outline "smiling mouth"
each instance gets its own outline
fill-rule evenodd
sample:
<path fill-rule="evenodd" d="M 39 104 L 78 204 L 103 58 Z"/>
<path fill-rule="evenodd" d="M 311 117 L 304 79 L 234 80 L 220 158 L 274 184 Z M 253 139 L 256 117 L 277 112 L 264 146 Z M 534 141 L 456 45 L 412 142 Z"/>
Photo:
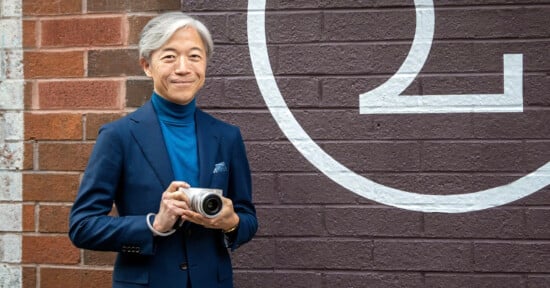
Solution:
<path fill-rule="evenodd" d="M 195 82 L 193 81 L 171 81 L 170 83 L 176 87 L 186 88 L 187 87 L 191 87 L 193 86 Z"/>
<path fill-rule="evenodd" d="M 176 84 L 191 84 L 195 82 L 191 80 L 186 81 L 180 80 L 172 80 L 171 83 Z"/>

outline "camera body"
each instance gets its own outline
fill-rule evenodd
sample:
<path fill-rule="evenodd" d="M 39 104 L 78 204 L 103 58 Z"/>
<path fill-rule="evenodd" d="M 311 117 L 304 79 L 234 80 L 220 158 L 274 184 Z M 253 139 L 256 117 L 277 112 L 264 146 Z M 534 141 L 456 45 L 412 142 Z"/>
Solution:
<path fill-rule="evenodd" d="M 180 191 L 184 192 L 187 197 L 189 198 L 190 208 L 194 211 L 208 218 L 214 218 L 219 215 L 221 211 L 223 206 L 222 195 L 222 189 L 196 188 L 180 188 Z"/>

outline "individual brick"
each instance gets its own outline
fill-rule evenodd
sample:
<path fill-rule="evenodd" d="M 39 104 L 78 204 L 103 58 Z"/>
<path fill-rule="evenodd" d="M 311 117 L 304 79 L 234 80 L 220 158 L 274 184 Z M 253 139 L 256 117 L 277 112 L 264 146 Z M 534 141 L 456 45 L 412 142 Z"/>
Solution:
<path fill-rule="evenodd" d="M 253 201 L 256 205 L 259 204 L 273 204 L 278 203 L 278 194 L 276 191 L 276 174 L 264 174 L 252 173 L 252 193 Z"/>
<path fill-rule="evenodd" d="M 34 165 L 34 146 L 33 142 L 25 142 L 23 146 L 24 146 L 23 153 L 23 170 L 32 170 Z"/>
<path fill-rule="evenodd" d="M 274 207 L 268 208 L 258 208 L 257 213 L 258 221 L 262 223 L 256 235 L 261 236 L 312 236 L 321 236 L 326 235 L 325 229 L 323 223 L 324 218 L 322 209 L 319 207 L 278 208 Z"/>
<path fill-rule="evenodd" d="M 22 263 L 26 264 L 30 263 L 43 264 L 77 264 L 80 260 L 80 252 L 78 248 L 74 247 L 67 236 L 23 236 L 22 244 L 23 250 L 22 259 Z"/>
<path fill-rule="evenodd" d="M 550 238 L 550 225 L 549 221 L 546 221 L 550 215 L 550 210 L 547 206 L 545 207 L 536 208 L 534 207 L 526 209 L 525 216 L 525 222 L 526 236 L 530 239 L 546 239 Z M 543 193 L 543 191 L 540 192 Z"/>
<path fill-rule="evenodd" d="M 157 11 L 161 12 L 162 11 L 174 10 L 181 11 L 182 2 L 179 0 L 166 0 L 162 1 L 154 0 L 146 0 L 140 1 L 126 0 L 127 6 L 133 12 L 153 11 Z"/>
<path fill-rule="evenodd" d="M 466 7 L 459 9 L 442 9 L 437 12 L 438 19 L 446 19 L 437 23 L 438 26 L 435 38 L 442 39 L 455 39 L 459 38 L 466 39 L 500 39 L 513 38 L 517 39 L 522 38 L 531 38 L 546 37 L 543 35 L 548 35 L 548 31 L 542 23 L 549 23 L 546 17 L 550 12 L 550 8 L 546 7 L 530 7 L 526 6 L 504 7 L 495 6 L 490 9 L 473 9 L 470 7 Z"/>
<path fill-rule="evenodd" d="M 38 229 L 40 233 L 68 233 L 69 221 L 69 215 L 71 208 L 70 206 L 52 205 L 41 205 L 39 211 L 39 215 L 38 220 L 39 224 Z"/>
<path fill-rule="evenodd" d="M 87 143 L 83 144 L 79 143 L 40 143 L 38 148 L 39 152 L 39 164 L 40 170 L 61 171 L 83 171 L 86 166 L 94 144 Z"/>
<path fill-rule="evenodd" d="M 424 142 L 422 149 L 422 167 L 424 171 L 461 171 L 465 172 L 472 171 L 485 171 L 514 172 L 523 171 L 523 167 L 525 154 L 525 145 L 519 142 L 505 141 L 501 141 L 502 143 L 491 141 L 466 142 L 466 143 L 446 141 L 442 142 L 438 141 L 432 142 Z"/>
<path fill-rule="evenodd" d="M 80 77 L 84 76 L 84 51 L 52 52 L 39 51 L 33 52 L 24 52 L 24 72 L 26 79 L 39 78 L 52 78 L 75 77 Z"/>
<path fill-rule="evenodd" d="M 469 274 L 459 275 L 461 274 L 436 274 L 428 273 L 426 276 L 426 287 L 442 287 L 451 288 L 474 287 L 496 287 L 519 288 L 525 287 L 523 278 L 518 275 L 499 275 Z"/>
<path fill-rule="evenodd" d="M 373 267 L 378 270 L 409 271 L 446 271 L 461 272 L 472 271 L 474 268 L 473 250 L 472 245 L 469 241 L 435 241 L 422 239 L 422 240 L 392 240 L 375 240 L 373 252 L 374 256 L 374 263 Z"/>
<path fill-rule="evenodd" d="M 45 114 L 29 113 L 25 113 L 25 140 L 33 139 L 36 140 L 78 140 L 82 139 L 82 134 L 83 126 L 81 114 L 55 113 Z"/>
<path fill-rule="evenodd" d="M 139 54 L 137 50 L 133 49 L 108 49 L 104 50 L 93 50 L 88 52 L 88 76 L 91 77 L 120 76 L 142 76 L 144 73 L 139 63 Z M 116 59 L 116 61 L 112 60 Z"/>
<path fill-rule="evenodd" d="M 36 47 L 37 43 L 37 30 L 36 32 L 37 21 L 35 20 L 23 20 L 23 48 L 32 48 Z"/>
<path fill-rule="evenodd" d="M 291 143 L 278 143 L 256 142 L 247 144 L 246 151 L 247 149 L 247 156 L 253 171 L 258 172 L 310 172 L 314 171 L 314 167 L 310 164 L 305 159 L 295 148 Z"/>
<path fill-rule="evenodd" d="M 322 26 L 323 18 L 327 14 L 320 12 L 300 12 L 298 13 L 285 13 L 277 14 L 277 16 L 268 16 L 266 20 L 267 34 L 267 40 L 270 44 L 277 43 L 300 43 L 311 42 L 318 43 L 323 36 Z"/>
<path fill-rule="evenodd" d="M 544 275 L 534 275 L 532 276 L 528 276 L 527 279 L 527 287 L 532 288 L 543 288 L 550 287 L 550 276 Z"/>
<path fill-rule="evenodd" d="M 123 45 L 123 18 L 119 16 L 117 17 L 104 17 L 82 18 L 59 19 L 45 20 L 41 21 L 41 43 L 42 47 L 62 47 L 95 46 Z"/>
<path fill-rule="evenodd" d="M 78 14 L 82 13 L 82 1 L 68 0 L 51 1 L 35 0 L 26 0 L 22 1 L 23 7 L 23 16 L 34 16 L 57 15 Z"/>
<path fill-rule="evenodd" d="M 60 282 L 65 287 L 94 288 L 101 287 L 110 287 L 112 284 L 112 270 L 103 270 L 80 268 L 81 269 L 69 268 L 64 268 L 44 267 L 40 269 L 40 279 L 41 287 L 59 287 Z"/>
<path fill-rule="evenodd" d="M 151 0 L 138 1 L 128 0 L 88 0 L 87 3 L 87 8 L 88 12 L 94 13 L 107 12 L 121 12 L 125 11 L 132 12 L 160 11 L 167 10 L 181 10 L 181 2 L 178 0 L 167 0 L 163 1 Z"/>
<path fill-rule="evenodd" d="M 337 272 L 327 273 L 324 278 L 326 287 L 363 287 L 367 286 L 370 288 L 402 288 L 405 284 L 407 288 L 423 288 L 430 287 L 423 284 L 423 277 L 421 273 L 400 272 L 396 273 L 389 273 L 382 271 L 363 271 L 355 272 L 339 271 Z"/>
<path fill-rule="evenodd" d="M 47 173 L 23 173 L 23 201 L 30 201 L 53 202 L 70 202 L 74 201 L 79 185 L 79 175 L 75 173 L 71 174 Z"/>
<path fill-rule="evenodd" d="M 322 273 L 310 271 L 272 271 L 252 270 L 235 271 L 234 276 L 235 287 L 246 288 L 256 288 L 259 283 L 268 283 L 273 287 L 311 288 L 312 287 L 325 287 L 323 284 L 324 275 Z M 350 286 L 330 286 L 333 287 L 352 287 Z"/>
<path fill-rule="evenodd" d="M 547 258 L 550 252 L 550 244 L 545 242 L 529 241 L 514 242 L 512 241 L 479 241 L 474 243 L 473 247 L 473 251 L 475 267 L 475 271 L 484 272 L 515 273 L 548 273 L 550 270 L 550 264 Z"/>
<path fill-rule="evenodd" d="M 283 134 L 270 114 L 266 112 L 252 113 L 245 111 L 239 111 L 229 110 L 219 111 L 219 110 L 210 114 L 222 120 L 240 127 L 243 138 L 247 141 L 258 140 L 280 140 L 285 138 Z"/>
<path fill-rule="evenodd" d="M 421 213 L 392 208 L 378 207 L 359 207 L 348 206 L 340 208 L 326 208 L 325 219 L 327 230 L 330 235 L 337 236 L 343 236 L 354 237 L 361 236 L 394 237 L 398 238 L 403 237 L 418 237 L 422 235 L 422 230 L 423 218 Z"/>
<path fill-rule="evenodd" d="M 0 231 L 13 232 L 17 232 L 22 230 L 22 224 L 20 219 L 23 212 L 23 208 L 22 204 L 16 203 L 9 204 L 9 203 L 4 202 L 0 204 L 0 218 L 5 220 L 0 222 Z M 0 234 L 0 244 L 3 241 L 9 241 L 9 244 L 5 244 L 4 248 L 5 247 L 19 246 L 15 244 L 19 241 L 13 237 L 18 237 L 14 234 Z M 16 259 L 19 251 L 14 251 L 13 250 L 14 254 L 10 254 L 0 253 L 0 260 L 3 262 L 15 262 Z M 4 239 L 1 239 L 2 236 L 8 237 Z"/>
<path fill-rule="evenodd" d="M 349 169 L 358 173 L 362 172 L 364 173 L 377 171 L 418 171 L 420 168 L 422 157 L 421 158 L 422 147 L 421 143 L 414 141 L 383 141 L 365 142 L 353 141 L 342 143 L 331 141 L 327 143 L 322 143 L 321 147 L 330 155 Z"/>
<path fill-rule="evenodd" d="M 437 238 L 439 237 L 452 238 L 467 238 L 514 239 L 527 237 L 525 223 L 525 209 L 514 208 L 510 209 L 498 207 L 496 208 L 464 214 L 446 214 L 434 213 L 425 215 L 425 236 Z"/>
<path fill-rule="evenodd" d="M 86 140 L 92 140 L 96 139 L 100 127 L 105 124 L 113 121 L 125 115 L 121 113 L 91 113 L 86 115 L 86 129 L 85 127 L 86 135 Z"/>
<path fill-rule="evenodd" d="M 322 35 L 324 41 L 336 41 L 340 42 L 349 41 L 378 41 L 402 39 L 412 40 L 414 36 L 415 25 L 410 24 L 416 22 L 414 10 L 408 9 L 400 9 L 402 10 L 352 11 L 328 11 L 323 14 L 323 28 Z M 282 22 L 282 29 L 288 29 L 286 24 Z M 275 31 L 272 33 L 279 33 Z"/>
<path fill-rule="evenodd" d="M 238 269 L 273 269 L 275 262 L 276 252 L 275 239 L 257 238 L 252 241 L 246 244 L 246 249 L 239 249 L 234 252 L 232 256 L 232 262 L 234 267 Z"/>
<path fill-rule="evenodd" d="M 321 204 L 325 205 L 348 204 L 366 203 L 373 202 L 358 196 L 333 182 L 323 174 L 319 173 L 283 173 L 278 178 L 278 187 L 280 187 L 278 193 L 281 203 L 297 205 L 302 205 Z"/>
<path fill-rule="evenodd" d="M 208 71 L 208 76 L 236 76 L 251 75 L 253 74 L 248 47 L 244 45 L 218 45 L 209 62 Z"/>
<path fill-rule="evenodd" d="M 283 75 L 288 74 L 304 76 L 305 75 L 351 75 L 364 74 L 369 75 L 387 73 L 394 73 L 397 71 L 408 54 L 409 46 L 399 43 L 384 42 L 380 44 L 354 42 L 352 43 L 330 43 L 323 45 L 297 44 L 280 46 L 276 55 L 272 61 L 277 69 L 274 73 Z"/>
<path fill-rule="evenodd" d="M 150 99 L 153 89 L 153 84 L 152 80 L 148 79 L 144 80 L 136 80 L 132 79 L 126 81 L 126 107 L 139 107 L 143 105 L 146 101 Z"/>
<path fill-rule="evenodd" d="M 112 266 L 115 261 L 116 255 L 118 255 L 114 252 L 99 251 L 87 250 L 83 250 L 83 264 L 93 266 Z"/>
<path fill-rule="evenodd" d="M 131 45 L 135 45 L 139 43 L 139 37 L 142 30 L 145 25 L 149 20 L 153 18 L 153 16 L 133 15 L 132 16 L 128 16 L 128 23 L 129 27 L 128 38 L 128 44 Z"/>
<path fill-rule="evenodd" d="M 37 268 L 35 267 L 23 267 L 22 288 L 36 288 L 37 278 Z"/>
<path fill-rule="evenodd" d="M 373 242 L 367 239 L 331 239 L 323 238 L 313 239 L 309 238 L 299 239 L 285 239 L 277 240 L 277 248 L 275 258 L 276 268 L 288 270 L 293 269 L 332 269 L 345 270 L 352 269 L 356 270 L 367 269 L 373 269 Z"/>
<path fill-rule="evenodd" d="M 22 219 L 23 231 L 28 232 L 34 232 L 35 230 L 35 222 L 36 224 L 35 217 L 35 205 L 33 204 L 24 204 L 23 207 L 23 217 Z"/>
<path fill-rule="evenodd" d="M 25 81 L 24 84 L 24 92 L 23 90 L 24 98 L 24 106 L 25 110 L 31 110 L 34 108 L 33 105 L 33 95 L 36 89 L 35 88 L 35 82 L 37 81 L 32 80 L 30 81 Z"/>
<path fill-rule="evenodd" d="M 70 81 L 55 81 L 41 82 L 38 84 L 39 96 L 39 107 L 42 109 L 121 109 L 121 94 L 123 82 L 116 80 L 72 80 Z"/>

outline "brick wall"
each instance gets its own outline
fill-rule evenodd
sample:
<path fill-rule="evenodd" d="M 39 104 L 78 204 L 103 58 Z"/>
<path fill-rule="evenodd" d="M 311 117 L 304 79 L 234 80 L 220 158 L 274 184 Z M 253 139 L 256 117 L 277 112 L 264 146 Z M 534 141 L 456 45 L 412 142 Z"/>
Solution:
<path fill-rule="evenodd" d="M 76 1 L 72 0 L 52 1 L 24 0 L 22 6 L 23 18 L 24 68 L 25 80 L 25 114 L 24 118 L 25 156 L 23 179 L 23 230 L 22 247 L 23 287 L 110 287 L 113 253 L 86 251 L 75 248 L 67 237 L 69 211 L 99 128 L 102 124 L 115 119 L 143 103 L 144 97 L 149 95 L 150 89 L 137 61 L 137 35 L 147 19 L 162 10 L 181 10 L 179 1 L 121 1 Z"/>
<path fill-rule="evenodd" d="M 23 129 L 21 124 L 23 116 L 23 74 L 21 62 L 22 57 L 20 1 L 0 1 L 0 61 L 0 220 L 0 287 L 12 287 L 20 285 L 21 271 L 19 264 L 21 260 L 21 232 L 22 194 L 22 181 L 21 174 L 23 154 Z"/>
<path fill-rule="evenodd" d="M 24 86 L 20 107 L 0 105 L 0 120 L 5 121 L 24 107 L 23 119 L 13 121 L 24 124 L 24 138 L 2 133 L 4 143 L 24 142 L 23 173 L 8 173 L 18 167 L 0 167 L 0 176 L 21 177 L 23 195 L 0 198 L 0 205 L 16 205 L 23 200 L 21 228 L 0 226 L 2 241 L 9 235 L 21 236 L 22 287 L 92 287 L 109 287 L 113 254 L 75 249 L 66 236 L 69 210 L 99 126 L 141 105 L 150 96 L 151 84 L 144 76 L 137 62 L 137 34 L 148 19 L 160 11 L 182 10 L 198 16 L 211 28 L 216 45 L 205 88 L 200 93 L 198 103 L 202 108 L 242 128 L 253 172 L 254 194 L 260 225 L 256 239 L 233 254 L 237 287 L 532 287 L 550 286 L 550 225 L 550 199 L 547 188 L 515 202 L 487 210 L 457 214 L 416 212 L 382 205 L 358 195 L 329 180 L 289 142 L 266 107 L 253 73 L 247 35 L 247 1 L 145 1 L 69 0 L 55 1 L 21 0 Z M 415 10 L 413 1 L 309 1 L 267 1 L 266 31 L 270 61 L 279 88 L 293 114 L 308 135 L 334 159 L 360 175 L 386 186 L 422 194 L 452 195 L 482 190 L 507 184 L 547 163 L 550 158 L 549 43 L 549 1 L 436 1 L 434 45 L 419 76 L 406 91 L 405 95 L 503 93 L 503 53 L 523 53 L 524 66 L 524 113 L 471 113 L 368 115 L 358 114 L 358 95 L 381 85 L 399 68 L 408 54 L 415 31 Z M 11 19 L 7 3 L 3 1 L 1 17 Z M 1 263 L 19 262 L 2 256 Z"/>

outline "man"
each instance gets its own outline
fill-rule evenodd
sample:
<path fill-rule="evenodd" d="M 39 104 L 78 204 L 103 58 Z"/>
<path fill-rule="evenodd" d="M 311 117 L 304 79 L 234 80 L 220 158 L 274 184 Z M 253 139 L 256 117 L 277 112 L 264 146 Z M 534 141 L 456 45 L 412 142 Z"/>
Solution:
<path fill-rule="evenodd" d="M 228 248 L 233 250 L 252 239 L 257 229 L 257 219 L 251 197 L 251 177 L 243 140 L 238 128 L 214 118 L 196 107 L 195 95 L 204 84 L 207 61 L 211 55 L 213 46 L 209 31 L 202 23 L 180 12 L 171 12 L 154 17 L 143 29 L 140 40 L 140 63 L 146 75 L 153 79 L 154 90 L 151 100 L 134 112 L 101 128 L 70 215 L 70 238 L 78 248 L 118 252 L 113 273 L 113 287 L 189 288 L 232 287 L 232 271 Z M 190 202 L 189 187 L 215 188 L 223 191 L 221 211 L 214 217 L 195 211 Z M 118 216 L 109 216 L 113 203 L 117 206 Z"/>

